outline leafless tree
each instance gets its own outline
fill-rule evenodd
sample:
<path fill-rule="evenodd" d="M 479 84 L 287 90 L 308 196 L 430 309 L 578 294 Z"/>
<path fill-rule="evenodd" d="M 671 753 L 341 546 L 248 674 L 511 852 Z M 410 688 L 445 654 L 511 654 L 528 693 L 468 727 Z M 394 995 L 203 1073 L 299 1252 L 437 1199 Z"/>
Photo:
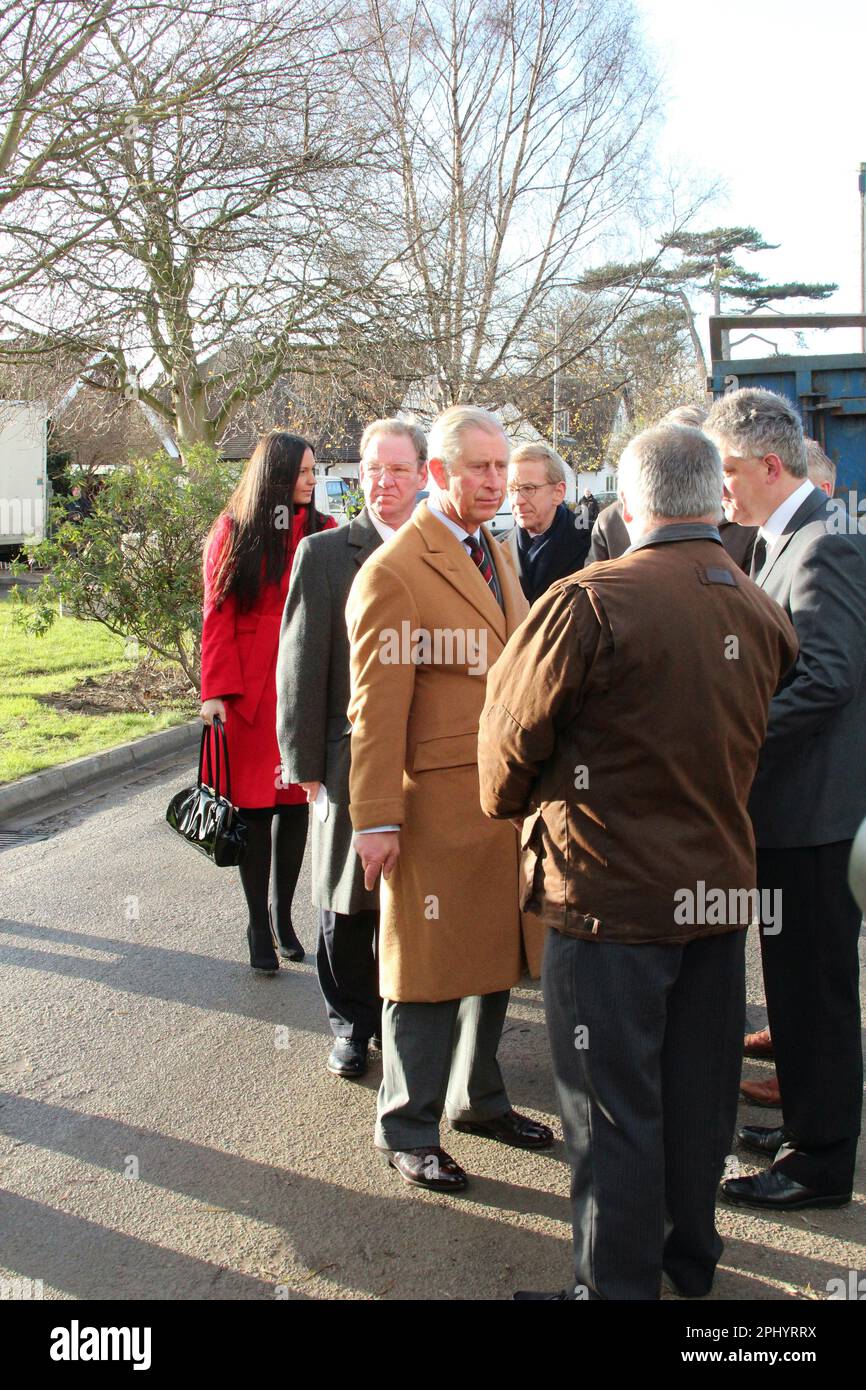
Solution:
<path fill-rule="evenodd" d="M 597 253 L 599 245 L 629 219 L 654 106 L 654 91 L 631 6 L 619 0 L 396 0 L 366 0 L 377 48 L 377 64 L 367 77 L 368 93 L 391 128 L 407 252 L 402 270 L 413 291 L 427 347 L 428 373 L 438 406 L 478 398 L 496 404 L 503 385 L 521 364 L 530 319 Z M 616 305 L 600 327 L 594 318 L 593 335 L 616 321 Z"/>
<path fill-rule="evenodd" d="M 49 187 L 32 187 L 16 199 L 16 223 L 7 234 L 7 281 L 18 282 L 18 293 L 6 313 L 19 330 L 6 355 L 20 354 L 25 331 L 30 352 L 64 350 L 90 363 L 84 377 L 92 388 L 139 399 L 174 431 L 180 443 L 219 442 L 242 403 L 267 392 L 279 375 L 298 365 L 307 370 L 380 314 L 394 241 L 376 206 L 377 181 L 384 177 L 379 131 L 364 111 L 355 74 L 360 49 L 348 6 L 335 0 L 180 0 L 172 6 L 143 3 L 107 17 L 98 50 L 104 65 L 89 108 L 83 93 L 78 117 L 85 126 L 74 157 L 55 171 Z M 105 112 L 125 113 L 123 124 L 105 136 Z"/>
<path fill-rule="evenodd" d="M 69 228 L 69 235 L 44 235 L 44 226 L 58 206 L 53 196 L 80 168 L 83 161 L 132 128 L 136 118 L 126 94 L 115 80 L 125 61 L 140 64 L 177 21 L 176 6 L 151 0 L 9 0 L 0 23 L 0 212 L 4 217 L 5 248 L 13 253 L 0 284 L 6 291 L 27 280 L 45 264 L 60 259 L 68 249 L 91 230 L 91 223 Z M 189 74 L 187 83 L 172 82 L 168 73 L 149 94 L 148 111 L 152 120 L 211 92 L 222 77 L 218 67 Z M 116 37 L 122 34 L 127 53 L 118 52 Z M 16 220 L 13 205 L 23 199 L 22 215 Z"/>

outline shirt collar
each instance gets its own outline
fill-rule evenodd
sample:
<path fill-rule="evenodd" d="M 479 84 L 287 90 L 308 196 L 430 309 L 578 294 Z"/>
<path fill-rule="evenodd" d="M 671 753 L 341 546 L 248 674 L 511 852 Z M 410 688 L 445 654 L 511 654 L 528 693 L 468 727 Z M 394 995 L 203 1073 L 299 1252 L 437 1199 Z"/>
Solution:
<path fill-rule="evenodd" d="M 438 503 L 430 496 L 427 500 L 428 509 L 452 532 L 461 543 L 466 541 L 469 536 L 473 536 L 480 544 L 480 526 L 471 532 L 461 525 L 445 515 Z"/>
<path fill-rule="evenodd" d="M 647 533 L 634 542 L 625 553 L 630 554 L 638 549 L 658 544 L 683 540 L 704 539 L 716 541 L 721 545 L 721 538 L 717 527 L 713 524 L 694 522 L 664 524 Z"/>
<path fill-rule="evenodd" d="M 769 548 L 782 534 L 791 519 L 814 490 L 814 484 L 807 478 L 799 487 L 784 500 L 763 524 L 759 529 L 759 533 Z"/>
<path fill-rule="evenodd" d="M 372 510 L 368 506 L 367 513 L 371 523 L 383 541 L 387 541 L 391 537 L 396 534 L 396 530 L 383 522 L 378 518 Z"/>

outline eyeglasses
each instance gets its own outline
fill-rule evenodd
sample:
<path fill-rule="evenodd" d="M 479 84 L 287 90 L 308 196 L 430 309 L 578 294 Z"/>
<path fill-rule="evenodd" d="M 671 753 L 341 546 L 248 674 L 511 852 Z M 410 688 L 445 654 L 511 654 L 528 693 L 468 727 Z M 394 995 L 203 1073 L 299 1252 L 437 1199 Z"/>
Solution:
<path fill-rule="evenodd" d="M 558 484 L 547 482 L 543 484 L 507 485 L 506 492 L 509 497 L 519 496 L 531 501 L 537 491 L 544 487 L 553 486 Z"/>
<path fill-rule="evenodd" d="M 403 480 L 417 473 L 417 467 L 406 465 L 384 466 L 376 465 L 364 465 L 365 474 L 369 477 L 377 478 L 387 473 L 397 481 Z"/>

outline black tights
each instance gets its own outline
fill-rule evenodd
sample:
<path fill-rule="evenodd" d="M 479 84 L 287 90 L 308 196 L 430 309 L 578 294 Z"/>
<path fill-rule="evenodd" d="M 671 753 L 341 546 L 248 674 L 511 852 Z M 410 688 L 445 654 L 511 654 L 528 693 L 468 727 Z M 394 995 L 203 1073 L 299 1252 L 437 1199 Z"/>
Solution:
<path fill-rule="evenodd" d="M 292 903 L 305 851 L 309 816 L 308 803 L 287 806 L 278 813 L 268 816 L 249 816 L 247 846 L 240 868 L 240 876 L 247 903 L 252 931 L 260 941 L 267 941 L 275 932 L 278 944 L 289 948 L 298 943 L 292 924 Z"/>

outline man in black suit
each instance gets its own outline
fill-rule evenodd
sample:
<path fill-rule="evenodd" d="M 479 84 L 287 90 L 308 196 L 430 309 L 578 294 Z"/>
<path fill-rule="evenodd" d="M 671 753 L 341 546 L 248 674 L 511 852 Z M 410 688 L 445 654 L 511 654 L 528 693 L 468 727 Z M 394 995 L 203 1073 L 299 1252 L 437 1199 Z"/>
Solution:
<path fill-rule="evenodd" d="M 574 513 L 565 505 L 566 477 L 565 464 L 558 454 L 546 444 L 540 442 L 520 446 L 512 454 L 509 462 L 507 492 L 517 524 L 501 542 L 511 550 L 525 596 L 531 605 L 557 580 L 583 567 L 589 545 L 591 528 L 584 508 Z"/>
<path fill-rule="evenodd" d="M 629 549 L 631 542 L 622 514 L 622 502 L 618 500 L 600 513 L 593 527 L 586 564 L 618 558 Z M 735 524 L 722 517 L 717 526 L 722 544 L 735 563 L 745 572 L 749 572 L 755 528 Z M 708 414 L 703 407 L 695 405 L 682 405 L 674 408 L 661 419 L 660 425 L 670 424 L 702 429 Z"/>
<path fill-rule="evenodd" d="M 630 538 L 622 516 L 622 504 L 618 501 L 602 510 L 592 530 L 590 546 L 586 561 L 587 566 L 599 561 L 619 558 L 630 546 Z M 723 546 L 734 561 L 744 572 L 749 573 L 751 555 L 756 529 L 722 519 L 716 524 Z"/>
<path fill-rule="evenodd" d="M 866 810 L 866 557 L 848 518 L 809 480 L 801 424 L 795 408 L 782 397 L 758 388 L 732 392 L 715 403 L 704 428 L 723 454 L 725 511 L 730 520 L 760 527 L 752 561 L 752 577 L 790 615 L 800 642 L 799 659 L 772 702 L 767 734 L 750 800 L 762 902 L 773 901 L 773 927 L 760 932 L 765 988 L 782 1104 L 781 1127 L 746 1126 L 738 1134 L 743 1145 L 774 1160 L 770 1168 L 757 1176 L 728 1180 L 722 1194 L 734 1204 L 781 1210 L 840 1205 L 851 1198 L 862 1098 L 863 1076 L 860 1031 L 858 940 L 861 915 L 846 881 L 851 844 Z"/>
<path fill-rule="evenodd" d="M 816 440 L 807 437 L 805 441 L 807 457 L 807 467 L 809 480 L 831 498 L 835 495 L 836 464 L 824 451 Z M 743 1097 L 755 1104 L 771 1107 L 782 1105 L 776 1077 L 774 1072 L 766 1079 L 744 1081 L 740 1087 Z M 773 1058 L 772 1040 L 769 1025 L 759 1030 L 745 1035 L 744 1040 L 744 1056 L 765 1060 Z"/>
<path fill-rule="evenodd" d="M 596 562 L 619 558 L 630 547 L 631 541 L 628 531 L 622 516 L 622 503 L 617 501 L 601 510 L 592 529 L 586 564 L 590 565 Z"/>
<path fill-rule="evenodd" d="M 346 1078 L 357 1078 L 366 1071 L 369 1040 L 381 1037 L 381 1009 L 375 953 L 378 918 L 378 891 L 365 889 L 363 866 L 354 849 L 349 809 L 350 725 L 347 716 L 350 693 L 349 644 L 344 612 L 349 591 L 361 565 L 412 515 L 417 493 L 426 484 L 426 439 L 422 430 L 406 420 L 378 419 L 365 429 L 361 442 L 360 478 L 366 507 L 347 525 L 309 537 L 297 549 L 282 623 L 277 672 L 277 732 L 285 780 L 301 784 L 318 812 L 313 819 L 313 900 L 319 910 L 317 973 L 335 1040 L 326 1066 L 331 1073 Z"/>

